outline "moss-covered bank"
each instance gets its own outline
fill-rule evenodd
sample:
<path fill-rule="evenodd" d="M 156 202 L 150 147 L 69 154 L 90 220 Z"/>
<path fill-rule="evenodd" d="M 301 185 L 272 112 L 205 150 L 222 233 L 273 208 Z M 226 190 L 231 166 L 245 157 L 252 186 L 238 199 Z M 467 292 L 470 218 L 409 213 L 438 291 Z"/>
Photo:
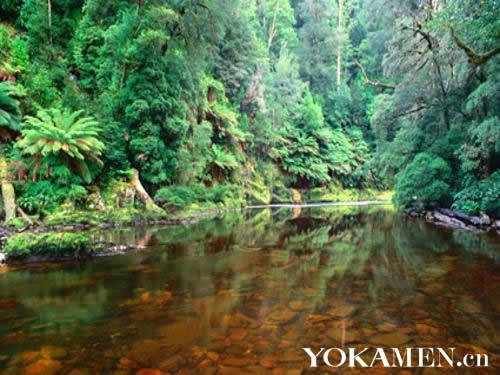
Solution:
<path fill-rule="evenodd" d="M 66 258 L 74 259 L 89 256 L 93 251 L 92 245 L 90 237 L 83 233 L 52 232 L 46 233 L 18 233 L 13 235 L 7 239 L 3 251 L 5 256 L 6 262 L 10 263 L 15 262 L 31 262 L 36 261 L 59 260 Z"/>

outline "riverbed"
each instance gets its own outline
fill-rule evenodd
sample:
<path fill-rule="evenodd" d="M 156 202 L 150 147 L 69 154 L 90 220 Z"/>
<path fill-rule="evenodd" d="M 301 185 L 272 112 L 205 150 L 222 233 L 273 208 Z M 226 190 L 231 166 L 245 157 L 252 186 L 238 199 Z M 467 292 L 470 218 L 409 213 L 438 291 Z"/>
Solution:
<path fill-rule="evenodd" d="M 364 206 L 276 207 L 235 212 L 187 225 L 93 230 L 91 234 L 97 242 L 133 245 L 135 249 L 120 256 L 95 258 L 84 262 L 5 267 L 0 272 L 0 374 L 78 375 L 243 374 L 363 373 L 397 374 L 403 372 L 433 374 L 421 368 L 381 368 L 379 363 L 372 369 L 330 368 L 321 362 L 318 369 L 310 368 L 310 359 L 302 348 L 404 348 L 411 347 L 454 348 L 457 359 L 467 353 L 488 355 L 490 365 L 486 368 L 448 369 L 453 373 L 498 373 L 500 367 L 500 243 L 497 235 L 453 231 L 400 215 L 390 206 Z"/>

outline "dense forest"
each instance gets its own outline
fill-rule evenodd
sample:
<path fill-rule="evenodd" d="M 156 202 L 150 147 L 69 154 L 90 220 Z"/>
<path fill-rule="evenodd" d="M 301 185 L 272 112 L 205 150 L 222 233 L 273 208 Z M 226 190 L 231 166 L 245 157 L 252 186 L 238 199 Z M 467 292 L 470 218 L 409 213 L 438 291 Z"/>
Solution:
<path fill-rule="evenodd" d="M 67 207 L 104 210 L 120 186 L 132 183 L 139 199 L 130 204 L 156 212 L 192 205 L 232 205 L 294 200 L 299 191 L 309 200 L 322 200 L 344 189 L 369 190 L 395 190 L 394 201 L 400 208 L 423 209 L 430 206 L 453 207 L 469 214 L 500 216 L 500 64 L 500 0 L 6 0 L 0 0 L 0 168 L 6 221 L 60 215 Z"/>

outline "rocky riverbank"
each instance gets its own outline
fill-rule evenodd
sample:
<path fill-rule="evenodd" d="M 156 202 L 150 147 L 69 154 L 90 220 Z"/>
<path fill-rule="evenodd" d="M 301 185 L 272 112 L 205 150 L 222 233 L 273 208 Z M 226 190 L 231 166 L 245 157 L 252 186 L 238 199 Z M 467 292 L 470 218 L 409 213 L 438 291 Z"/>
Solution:
<path fill-rule="evenodd" d="M 419 212 L 411 212 L 410 217 L 420 217 L 431 223 L 453 229 L 463 230 L 481 233 L 484 232 L 488 232 L 492 231 L 500 234 L 500 220 L 493 219 L 486 215 L 476 216 L 470 216 L 460 211 L 456 211 L 449 209 L 439 208 L 431 211 Z"/>

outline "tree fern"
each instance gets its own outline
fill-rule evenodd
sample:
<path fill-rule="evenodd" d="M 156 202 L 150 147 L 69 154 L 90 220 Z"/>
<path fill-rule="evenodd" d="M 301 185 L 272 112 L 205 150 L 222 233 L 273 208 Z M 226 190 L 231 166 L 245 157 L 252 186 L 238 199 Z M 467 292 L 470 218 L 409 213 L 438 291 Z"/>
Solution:
<path fill-rule="evenodd" d="M 10 134 L 14 131 L 18 131 L 20 126 L 21 115 L 19 101 L 15 98 L 16 94 L 14 87 L 8 83 L 0 82 L 0 136 L 3 138 L 10 138 Z"/>
<path fill-rule="evenodd" d="M 237 162 L 235 156 L 225 151 L 220 147 L 214 144 L 212 147 L 213 163 L 222 169 L 229 169 L 227 170 L 233 169 L 237 167 Z"/>
<path fill-rule="evenodd" d="M 99 123 L 91 117 L 81 117 L 83 111 L 70 112 L 69 110 L 62 110 L 58 108 L 54 108 L 46 110 L 40 110 L 36 117 L 26 116 L 22 133 L 23 138 L 15 144 L 26 154 L 33 158 L 35 166 L 33 171 L 35 175 L 38 169 L 42 167 L 48 168 L 60 163 L 64 164 L 71 170 L 77 169 L 86 181 L 90 182 L 91 178 L 87 162 L 92 161 L 102 165 L 100 158 L 105 147 L 98 137 L 100 130 Z"/>

